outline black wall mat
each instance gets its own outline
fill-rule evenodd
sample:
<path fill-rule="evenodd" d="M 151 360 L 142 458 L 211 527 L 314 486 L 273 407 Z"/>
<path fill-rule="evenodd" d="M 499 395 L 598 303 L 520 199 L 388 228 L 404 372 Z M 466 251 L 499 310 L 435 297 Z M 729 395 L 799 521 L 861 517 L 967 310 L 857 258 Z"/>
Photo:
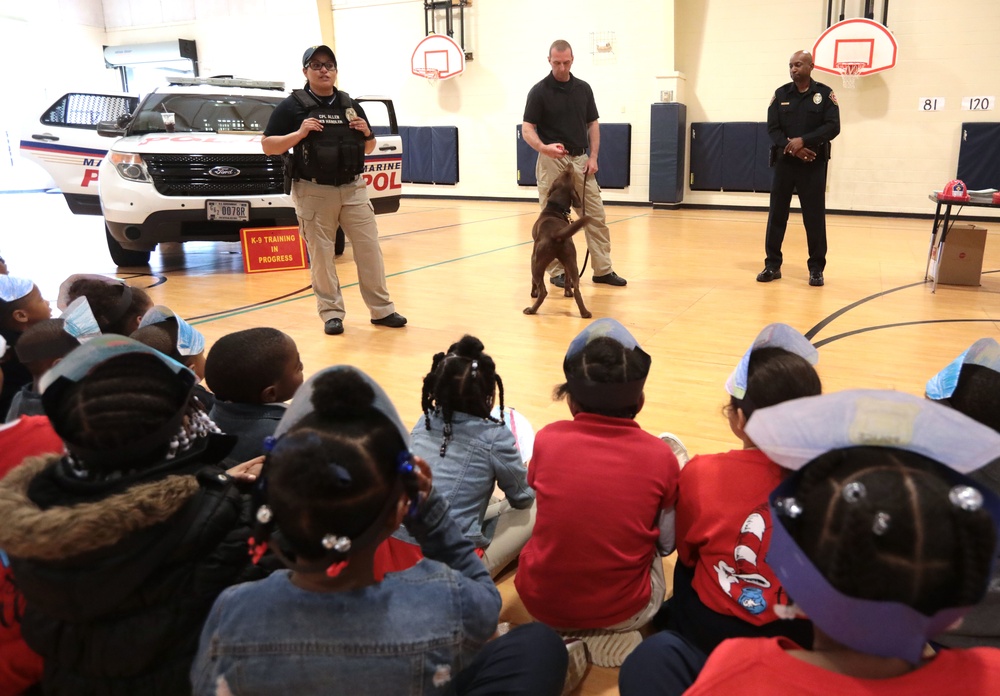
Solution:
<path fill-rule="evenodd" d="M 598 172 L 596 177 L 602 189 L 626 189 L 630 184 L 631 124 L 612 124 L 600 123 L 600 150 L 598 156 Z M 522 127 L 519 123 L 516 128 L 516 144 L 517 182 L 518 186 L 537 186 L 535 170 L 538 153 L 525 142 L 522 135 Z"/>
<path fill-rule="evenodd" d="M 756 152 L 757 124 L 753 122 L 729 122 L 724 125 L 723 134 L 723 151 L 724 155 L 722 185 L 723 190 L 728 191 L 750 192 L 754 191 L 754 159 Z"/>
<path fill-rule="evenodd" d="M 678 203 L 683 200 L 686 133 L 686 105 L 677 103 L 655 103 L 651 105 L 650 123 L 649 196 L 652 203 Z"/>
<path fill-rule="evenodd" d="M 433 126 L 431 130 L 432 154 L 432 183 L 439 184 L 453 185 L 458 183 L 459 177 L 458 148 L 458 128 L 453 126 Z"/>
<path fill-rule="evenodd" d="M 769 141 L 766 123 L 754 122 L 728 122 L 724 123 L 693 123 L 691 129 L 690 186 L 692 190 L 728 191 L 735 192 L 770 192 L 771 174 L 768 164 Z"/>
<path fill-rule="evenodd" d="M 691 131 L 690 186 L 691 190 L 700 190 L 721 191 L 723 186 L 723 163 L 724 123 L 692 123 Z"/>
<path fill-rule="evenodd" d="M 772 169 L 769 165 L 769 159 L 771 142 L 768 133 L 766 122 L 756 123 L 756 143 L 754 159 L 753 180 L 753 192 L 770 192 L 772 181 Z"/>
<path fill-rule="evenodd" d="M 963 181 L 970 190 L 976 190 L 993 188 L 1000 189 L 1000 123 L 982 122 L 962 123 L 961 139 L 958 162 L 957 178 Z M 947 182 L 941 181 L 941 187 Z"/>

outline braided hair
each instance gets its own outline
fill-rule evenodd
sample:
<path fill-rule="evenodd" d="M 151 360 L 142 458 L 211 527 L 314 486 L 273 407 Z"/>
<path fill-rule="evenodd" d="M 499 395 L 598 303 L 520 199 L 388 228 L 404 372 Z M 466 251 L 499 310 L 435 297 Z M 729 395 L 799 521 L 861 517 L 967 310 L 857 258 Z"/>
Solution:
<path fill-rule="evenodd" d="M 461 340 L 451 345 L 446 353 L 438 353 L 433 356 L 431 369 L 424 378 L 421 399 L 421 405 L 427 430 L 431 429 L 430 417 L 433 411 L 440 413 L 444 421 L 444 437 L 440 450 L 440 456 L 444 457 L 452 435 L 452 420 L 455 412 L 463 413 L 497 422 L 504 423 L 504 392 L 502 380 L 496 371 L 495 361 L 483 351 L 485 345 L 477 338 L 466 334 Z M 499 396 L 500 420 L 490 416 L 497 392 Z"/>
<path fill-rule="evenodd" d="M 331 532 L 354 539 L 375 524 L 395 486 L 398 475 L 398 457 L 406 447 L 398 431 L 388 418 L 373 407 L 374 393 L 370 385 L 357 373 L 345 370 L 328 372 L 317 377 L 313 386 L 312 401 L 314 409 L 280 438 L 266 459 L 267 502 L 285 540 L 297 556 L 309 560 L 321 559 L 327 552 L 322 545 L 322 538 Z"/>
<path fill-rule="evenodd" d="M 648 365 L 637 351 L 625 348 L 620 342 L 610 337 L 602 336 L 592 340 L 580 351 L 564 363 L 564 372 L 567 377 L 574 377 L 598 383 L 611 384 L 626 383 L 644 379 L 648 373 Z M 621 408 L 609 408 L 598 403 L 584 403 L 574 396 L 574 401 L 582 411 L 602 416 L 624 418 L 635 418 L 641 407 L 641 402 Z M 571 394 L 569 384 L 565 382 L 554 389 L 554 399 L 561 399 Z"/>
<path fill-rule="evenodd" d="M 941 401 L 956 410 L 993 429 L 1000 432 L 1000 373 L 982 365 L 969 363 L 962 366 L 954 393 L 947 399 Z"/>
<path fill-rule="evenodd" d="M 140 288 L 130 287 L 123 283 L 111 283 L 92 278 L 80 278 L 73 282 L 68 291 L 68 300 L 72 301 L 83 295 L 87 298 L 102 333 L 110 333 L 128 336 L 138 328 L 139 320 L 154 304 L 146 292 Z M 124 303 L 126 293 L 130 293 L 130 302 Z"/>
<path fill-rule="evenodd" d="M 948 500 L 951 486 L 941 474 L 941 464 L 911 451 L 879 447 L 855 447 L 830 451 L 811 462 L 804 470 L 795 495 L 803 511 L 789 528 L 794 540 L 834 588 L 854 598 L 901 602 L 929 616 L 944 608 L 972 605 L 980 599 L 988 582 L 995 539 L 994 527 L 987 509 L 965 510 Z"/>
<path fill-rule="evenodd" d="M 741 400 L 732 395 L 726 410 L 731 412 L 742 408 L 745 418 L 749 419 L 754 410 L 774 405 L 785 401 L 803 397 L 819 395 L 822 391 L 821 381 L 813 365 L 801 356 L 779 347 L 762 347 L 751 352 L 748 367 L 746 393 Z"/>

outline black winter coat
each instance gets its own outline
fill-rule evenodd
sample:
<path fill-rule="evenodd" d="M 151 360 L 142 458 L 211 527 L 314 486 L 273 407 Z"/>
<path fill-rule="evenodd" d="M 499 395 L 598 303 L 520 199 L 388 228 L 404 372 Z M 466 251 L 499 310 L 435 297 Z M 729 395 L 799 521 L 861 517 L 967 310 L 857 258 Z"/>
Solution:
<path fill-rule="evenodd" d="M 250 501 L 217 464 L 231 446 L 231 438 L 212 436 L 207 450 L 181 461 L 112 482 L 80 482 L 57 455 L 29 459 L 0 482 L 0 545 L 11 558 L 14 575 L 29 605 L 21 627 L 25 641 L 45 659 L 44 691 L 47 696 L 189 696 L 189 670 L 197 649 L 201 627 L 218 594 L 229 585 L 261 577 L 263 572 L 251 564 L 247 542 L 251 526 Z"/>

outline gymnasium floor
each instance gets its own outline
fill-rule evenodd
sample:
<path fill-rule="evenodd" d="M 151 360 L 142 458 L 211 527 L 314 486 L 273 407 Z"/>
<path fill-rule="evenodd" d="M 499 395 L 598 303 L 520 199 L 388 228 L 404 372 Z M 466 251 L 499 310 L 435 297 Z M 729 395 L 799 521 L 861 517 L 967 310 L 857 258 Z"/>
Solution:
<path fill-rule="evenodd" d="M 594 285 L 588 268 L 581 287 L 594 318 L 612 316 L 626 325 L 653 359 L 640 424 L 654 435 L 668 429 L 681 437 L 693 454 L 727 450 L 736 444 L 720 411 L 726 401 L 724 381 L 759 330 L 768 322 L 785 321 L 807 334 L 820 349 L 819 372 L 826 391 L 854 388 L 881 388 L 921 394 L 926 380 L 980 336 L 1000 337 L 1000 243 L 995 222 L 979 223 L 989 229 L 981 287 L 940 285 L 935 295 L 923 281 L 931 221 L 850 216 L 828 217 L 829 253 L 825 288 L 808 287 L 804 230 L 794 210 L 784 248 L 783 279 L 764 286 L 753 279 L 762 266 L 765 213 L 703 210 L 655 211 L 648 207 L 608 206 L 615 270 L 630 281 L 625 289 Z M 101 218 L 72 216 L 60 195 L 34 193 L 0 195 L 6 216 L 0 249 L 13 274 L 33 278 L 50 301 L 67 274 L 85 272 L 119 275 L 190 320 L 205 334 L 209 344 L 224 334 L 252 326 L 273 325 L 296 339 L 307 375 L 328 364 L 353 363 L 368 372 L 387 389 L 406 423 L 416 423 L 420 415 L 420 384 L 433 355 L 467 332 L 479 336 L 495 359 L 506 389 L 506 403 L 522 412 L 536 428 L 569 415 L 565 403 L 551 401 L 552 387 L 562 381 L 561 364 L 566 345 L 585 325 L 572 300 L 552 292 L 535 317 L 520 311 L 529 304 L 531 228 L 538 210 L 536 203 L 404 199 L 399 213 L 378 217 L 390 293 L 410 324 L 400 331 L 372 326 L 358 290 L 350 246 L 337 262 L 348 312 L 343 336 L 325 337 L 309 288 L 308 270 L 244 275 L 238 244 L 195 243 L 154 252 L 150 268 L 118 273 L 107 254 Z M 617 694 L 616 671 L 592 668 L 579 694 Z M 500 580 L 505 620 L 526 620 L 509 572 Z M 582 233 L 576 237 L 582 259 Z"/>

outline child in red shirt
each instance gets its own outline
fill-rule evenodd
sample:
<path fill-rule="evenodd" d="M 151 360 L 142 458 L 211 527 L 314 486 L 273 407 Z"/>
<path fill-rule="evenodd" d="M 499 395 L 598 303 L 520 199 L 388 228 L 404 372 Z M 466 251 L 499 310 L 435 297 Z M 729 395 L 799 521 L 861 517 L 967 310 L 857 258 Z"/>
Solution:
<path fill-rule="evenodd" d="M 641 640 L 638 629 L 650 622 L 665 594 L 661 556 L 673 550 L 673 512 L 679 466 L 669 444 L 642 430 L 634 418 L 644 404 L 643 387 L 652 361 L 623 326 L 610 318 L 591 323 L 571 344 L 563 364 L 567 382 L 557 388 L 557 397 L 567 396 L 573 420 L 555 422 L 537 432 L 528 482 L 536 492 L 537 516 L 532 536 L 522 551 L 515 582 L 521 600 L 533 617 L 587 643 L 594 664 L 616 667 Z"/>

